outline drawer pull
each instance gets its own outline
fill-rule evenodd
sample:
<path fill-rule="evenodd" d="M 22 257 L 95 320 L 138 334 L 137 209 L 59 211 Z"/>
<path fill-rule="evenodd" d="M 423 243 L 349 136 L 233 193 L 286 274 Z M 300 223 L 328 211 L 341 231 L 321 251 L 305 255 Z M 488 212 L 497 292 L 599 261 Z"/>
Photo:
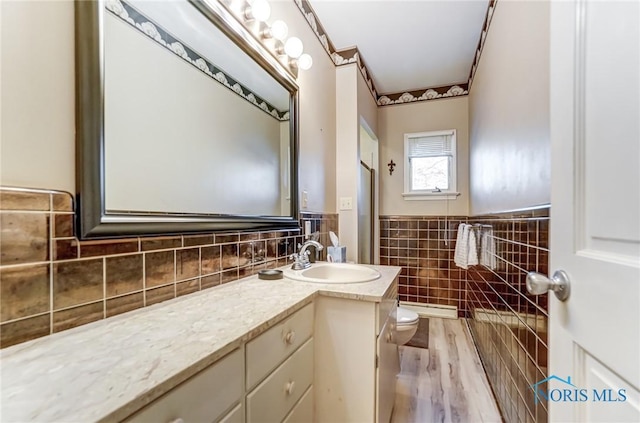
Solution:
<path fill-rule="evenodd" d="M 295 331 L 290 331 L 285 335 L 284 339 L 285 343 L 290 345 L 293 344 L 293 343 L 295 339 Z"/>
<path fill-rule="evenodd" d="M 289 381 L 285 386 L 285 391 L 287 395 L 292 395 L 293 391 L 294 393 L 295 382 L 293 381 Z"/>

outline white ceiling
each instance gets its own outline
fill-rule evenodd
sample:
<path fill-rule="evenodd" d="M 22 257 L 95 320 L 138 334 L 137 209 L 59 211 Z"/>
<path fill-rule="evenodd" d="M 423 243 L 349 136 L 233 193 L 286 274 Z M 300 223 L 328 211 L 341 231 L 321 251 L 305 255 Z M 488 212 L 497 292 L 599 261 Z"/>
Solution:
<path fill-rule="evenodd" d="M 372 76 L 378 93 L 393 93 L 467 82 L 488 6 L 488 0 L 423 0 L 419 1 L 401 0 L 309 0 L 326 32 L 337 50 L 357 46 Z"/>

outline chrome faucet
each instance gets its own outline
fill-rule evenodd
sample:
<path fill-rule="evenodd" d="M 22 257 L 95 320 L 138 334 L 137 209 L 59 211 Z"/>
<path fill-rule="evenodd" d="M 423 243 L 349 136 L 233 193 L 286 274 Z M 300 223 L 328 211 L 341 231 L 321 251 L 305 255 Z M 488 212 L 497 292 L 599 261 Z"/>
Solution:
<path fill-rule="evenodd" d="M 291 267 L 292 270 L 302 270 L 310 267 L 311 265 L 309 258 L 309 251 L 307 251 L 308 247 L 313 246 L 319 251 L 323 250 L 323 245 L 316 241 L 311 240 L 307 240 L 304 244 L 300 245 L 299 243 L 299 252 L 292 254 L 290 258 L 295 261 Z"/>

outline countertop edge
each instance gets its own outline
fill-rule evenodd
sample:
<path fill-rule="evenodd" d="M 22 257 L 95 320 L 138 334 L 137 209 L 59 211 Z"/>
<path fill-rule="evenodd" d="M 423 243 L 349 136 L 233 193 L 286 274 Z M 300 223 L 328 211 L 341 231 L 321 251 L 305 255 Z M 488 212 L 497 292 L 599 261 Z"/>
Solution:
<path fill-rule="evenodd" d="M 46 389 L 32 388 L 18 381 L 5 388 L 3 383 L 0 398 L 3 404 L 15 397 L 18 402 L 15 406 L 21 407 L 29 404 L 26 410 L 15 409 L 7 418 L 17 420 L 74 420 L 107 422 L 124 420 L 252 339 L 267 331 L 281 321 L 311 303 L 319 296 L 331 297 L 379 303 L 388 295 L 401 270 L 398 266 L 368 265 L 379 270 L 381 278 L 377 280 L 377 285 L 357 286 L 346 284 L 309 284 L 305 289 L 296 289 L 297 293 L 281 304 L 274 307 L 275 314 L 265 313 L 254 321 L 246 318 L 252 314 L 245 315 L 245 332 L 237 331 L 233 337 L 224 338 L 209 352 L 195 354 L 174 365 L 175 372 L 164 370 L 156 373 L 165 378 L 159 381 L 149 378 L 152 382 L 138 390 L 125 388 L 119 396 L 114 389 L 125 385 L 121 376 L 113 378 L 110 368 L 85 366 L 78 364 L 76 372 L 71 374 L 80 374 L 84 371 L 99 375 L 92 378 L 81 378 L 80 386 L 85 385 L 93 390 L 93 385 L 85 383 L 97 381 L 101 378 L 111 382 L 95 384 L 94 396 L 88 396 L 83 405 L 77 404 L 75 408 L 63 404 L 74 404 L 73 399 L 85 392 L 89 395 L 88 391 L 78 387 L 66 396 L 54 398 L 50 396 L 56 392 L 54 386 L 62 386 L 54 378 Z M 52 356 L 65 357 L 59 353 L 64 350 L 55 346 L 70 345 L 83 345 L 87 335 L 94 338 L 106 331 L 105 326 L 118 327 L 122 321 L 127 319 L 124 314 L 114 320 L 106 319 L 96 322 L 99 326 L 86 325 L 56 334 L 57 338 L 41 338 L 0 351 L 0 356 L 3 360 L 2 367 L 7 367 L 17 374 L 27 369 L 33 374 L 42 374 L 34 372 L 55 368 L 57 363 L 51 357 L 44 360 L 38 357 Z M 180 313 L 178 298 L 159 305 L 135 310 L 131 316 L 138 316 L 133 322 L 140 321 L 139 316 L 154 318 L 161 309 L 165 320 L 173 313 Z M 184 348 L 170 349 L 171 342 L 160 340 L 159 349 L 153 350 L 153 343 L 149 351 L 159 351 L 144 361 L 142 367 L 155 367 L 157 359 L 165 363 L 170 359 L 166 354 L 183 353 Z M 257 276 L 253 275 L 204 291 L 200 291 L 194 294 L 202 295 L 208 291 L 211 296 L 206 298 L 224 298 L 224 293 L 213 291 L 219 288 L 232 287 L 247 283 L 246 288 L 231 290 L 241 294 L 243 289 L 253 289 L 251 284 L 257 281 Z M 145 380 L 146 373 L 142 374 L 142 370 L 138 370 L 131 375 L 132 380 Z M 283 296 L 290 290 L 284 285 L 280 284 L 277 289 L 284 289 Z M 192 325 L 197 321 L 185 319 L 185 324 Z M 285 284 L 289 282 L 307 284 L 307 282 L 298 282 L 284 279 Z M 120 354 L 115 356 L 116 362 L 119 356 L 123 359 L 130 357 Z M 161 328 L 162 318 L 159 323 L 154 323 L 156 329 Z M 162 335 L 165 339 L 173 332 L 169 331 Z M 184 296 L 179 301 L 186 301 L 191 296 Z M 106 398 L 106 401 L 96 401 L 95 398 Z M 118 367 L 121 373 L 128 367 Z M 58 405 L 44 412 L 58 401 Z M 34 397 L 43 399 L 39 401 L 33 401 Z M 114 341 L 121 345 L 119 340 L 122 336 Z M 210 337 L 214 332 L 205 333 Z M 36 379 L 31 379 L 31 387 Z M 270 300 L 278 299 L 277 295 Z M 97 395 L 101 392 L 108 395 Z"/>

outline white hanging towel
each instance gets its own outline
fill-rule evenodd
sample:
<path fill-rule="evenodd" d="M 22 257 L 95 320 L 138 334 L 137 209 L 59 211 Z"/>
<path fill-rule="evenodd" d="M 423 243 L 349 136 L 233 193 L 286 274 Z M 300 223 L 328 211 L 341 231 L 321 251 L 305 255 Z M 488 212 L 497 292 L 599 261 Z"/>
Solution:
<path fill-rule="evenodd" d="M 493 228 L 488 228 L 483 231 L 481 239 L 481 253 L 480 264 L 486 267 L 491 270 L 494 270 L 496 267 L 496 243 L 493 234 Z"/>
<path fill-rule="evenodd" d="M 469 229 L 470 225 L 465 224 L 461 223 L 458 228 L 457 238 L 456 243 L 454 254 L 454 261 L 457 266 L 467 270 L 468 266 L 468 249 Z"/>
<path fill-rule="evenodd" d="M 476 241 L 476 237 L 472 229 L 472 226 L 468 224 L 459 224 L 454 256 L 454 261 L 457 266 L 467 270 L 469 266 L 478 265 L 478 255 Z"/>
<path fill-rule="evenodd" d="M 467 260 L 467 267 L 469 266 L 478 265 L 478 256 L 476 236 L 470 224 L 469 227 L 468 245 L 467 249 L 468 253 Z"/>

